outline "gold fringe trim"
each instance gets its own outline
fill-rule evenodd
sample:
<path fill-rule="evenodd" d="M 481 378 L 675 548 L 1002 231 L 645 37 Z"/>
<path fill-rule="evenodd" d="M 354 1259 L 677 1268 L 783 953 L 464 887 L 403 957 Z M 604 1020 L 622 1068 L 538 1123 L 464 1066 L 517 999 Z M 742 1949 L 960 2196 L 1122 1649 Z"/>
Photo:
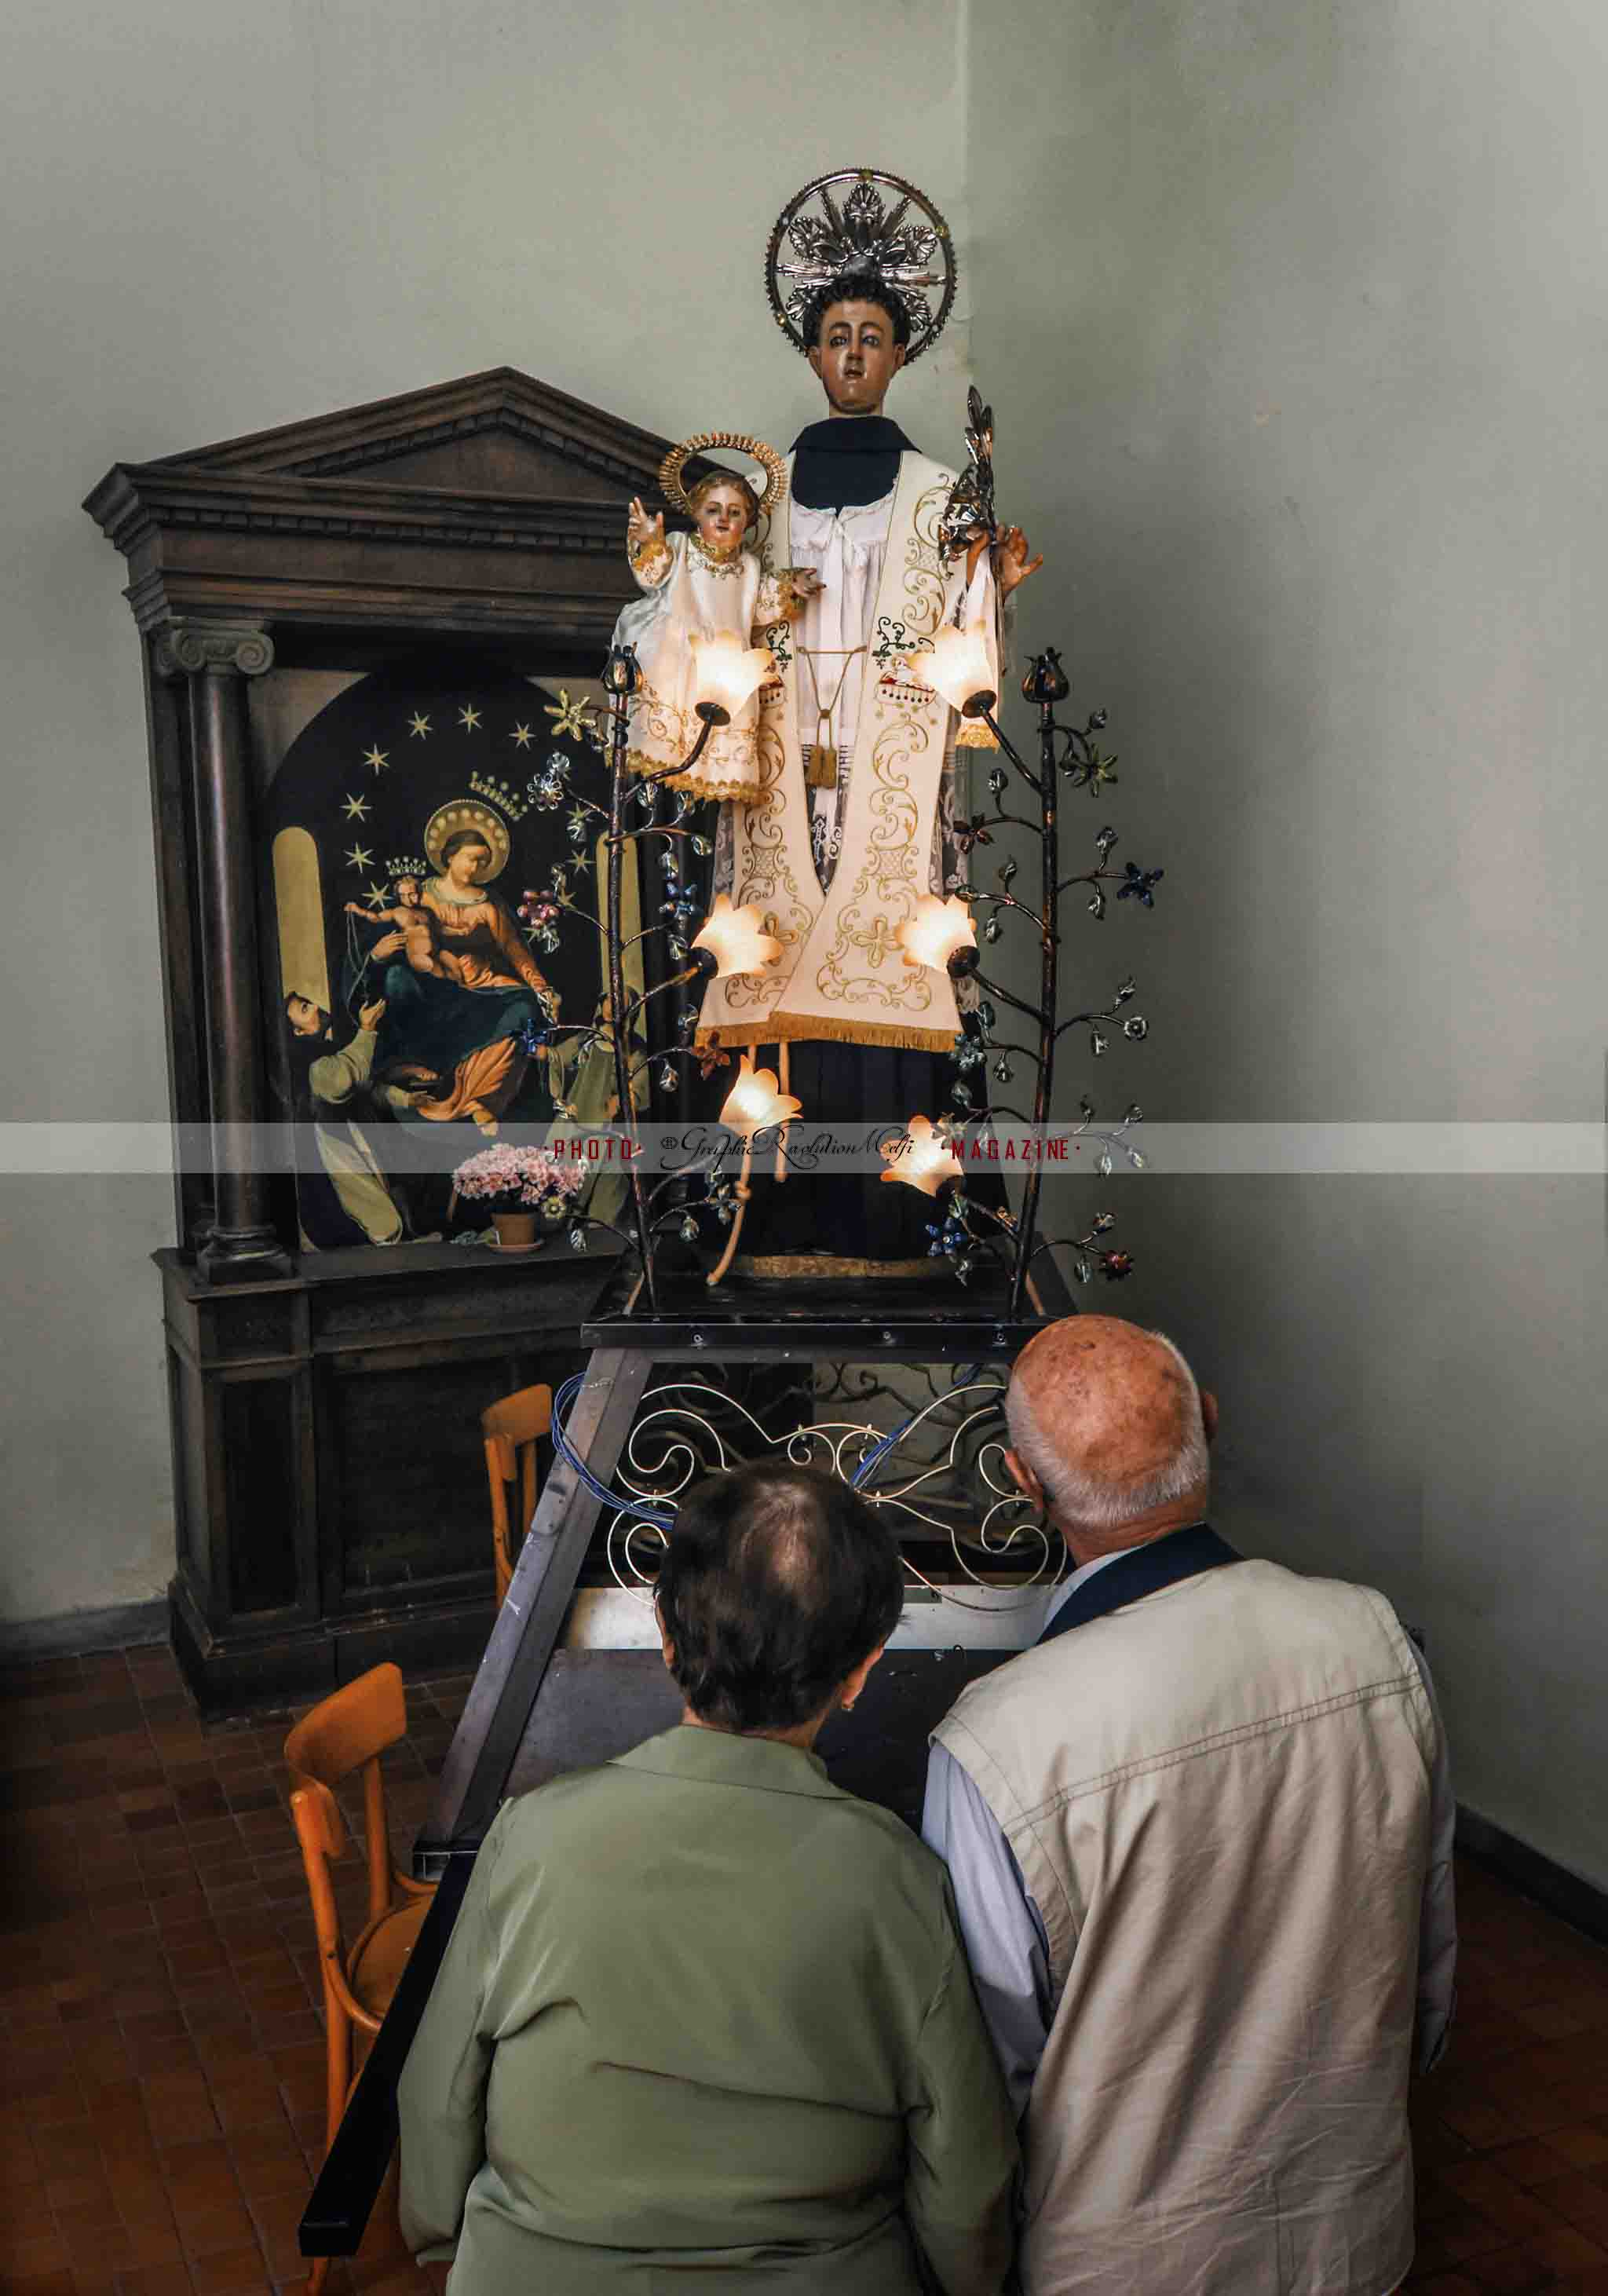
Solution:
<path fill-rule="evenodd" d="M 963 718 L 959 722 L 956 738 L 956 747 L 997 750 L 1000 746 L 997 739 L 981 718 Z"/>
<path fill-rule="evenodd" d="M 835 751 L 817 743 L 806 747 L 806 783 L 809 788 L 835 789 L 838 776 L 838 762 Z"/>
<path fill-rule="evenodd" d="M 825 1041 L 946 1053 L 952 1051 L 957 1030 L 936 1030 L 905 1025 L 821 1019 L 783 1013 L 761 1019 L 729 1021 L 698 1029 L 694 1046 L 701 1050 L 712 1042 L 721 1050 L 750 1050 L 783 1042 Z"/>
<path fill-rule="evenodd" d="M 825 1254 L 758 1254 L 740 1256 L 734 1262 L 734 1273 L 759 1277 L 792 1279 L 805 1278 L 834 1278 L 877 1276 L 950 1278 L 948 1266 L 926 1257 L 914 1259 L 879 1260 Z"/>
<path fill-rule="evenodd" d="M 663 786 L 714 800 L 735 800 L 746 804 L 755 802 L 761 793 L 761 783 L 747 782 L 709 782 L 695 770 L 691 773 L 667 775 Z M 642 775 L 656 775 L 663 770 L 662 763 L 636 748 L 627 751 L 627 767 Z"/>

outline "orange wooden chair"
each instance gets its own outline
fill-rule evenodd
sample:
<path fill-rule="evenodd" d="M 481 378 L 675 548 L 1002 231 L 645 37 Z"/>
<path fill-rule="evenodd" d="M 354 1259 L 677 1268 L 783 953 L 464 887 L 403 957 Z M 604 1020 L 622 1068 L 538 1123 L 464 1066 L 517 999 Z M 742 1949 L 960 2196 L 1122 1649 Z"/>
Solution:
<path fill-rule="evenodd" d="M 378 2030 L 428 1908 L 434 1884 L 415 1882 L 395 1867 L 391 1854 L 380 1754 L 406 1734 L 406 1716 L 400 1670 L 388 1662 L 375 1668 L 314 1707 L 288 1734 L 283 1751 L 293 1777 L 291 1806 L 309 1888 L 323 1977 L 326 2032 L 327 2102 L 326 2145 L 332 2141 L 353 2085 L 354 2030 L 367 2037 Z M 344 1942 L 331 1866 L 347 1852 L 348 1829 L 332 1788 L 360 1768 L 363 1774 L 364 1824 L 367 1875 L 367 1921 L 349 1948 Z M 322 2289 L 330 2259 L 323 2258 L 311 2266 L 309 2296 Z"/>
<path fill-rule="evenodd" d="M 537 1442 L 551 1431 L 552 1390 L 549 1385 L 537 1383 L 500 1399 L 482 1414 L 481 1421 L 491 1504 L 496 1603 L 499 1610 L 510 1586 L 520 1543 L 534 1513 L 537 1495 Z M 510 1493 L 517 1491 L 518 1541 L 513 1536 Z"/>

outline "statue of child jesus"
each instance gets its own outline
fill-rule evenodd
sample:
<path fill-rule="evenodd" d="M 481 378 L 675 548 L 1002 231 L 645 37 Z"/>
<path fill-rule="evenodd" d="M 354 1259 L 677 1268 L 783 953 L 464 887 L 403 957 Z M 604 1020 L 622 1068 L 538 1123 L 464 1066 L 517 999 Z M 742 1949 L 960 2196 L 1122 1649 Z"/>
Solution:
<path fill-rule="evenodd" d="M 632 499 L 628 526 L 628 558 L 644 597 L 621 611 L 613 644 L 635 646 L 642 680 L 631 703 L 629 764 L 642 773 L 660 773 L 687 757 L 703 728 L 693 709 L 698 674 L 692 638 L 729 635 L 744 649 L 761 644 L 775 625 L 797 619 L 816 586 L 814 576 L 790 570 L 767 574 L 748 540 L 763 510 L 770 509 L 786 483 L 780 458 L 765 449 L 772 477 L 762 499 L 744 478 L 713 472 L 684 494 L 673 477 L 666 490 L 692 512 L 696 531 L 665 535 L 663 514 L 650 517 L 640 499 Z M 725 726 L 716 729 L 692 770 L 670 775 L 667 785 L 702 798 L 752 801 L 761 783 L 757 750 L 758 701 L 751 696 Z"/>

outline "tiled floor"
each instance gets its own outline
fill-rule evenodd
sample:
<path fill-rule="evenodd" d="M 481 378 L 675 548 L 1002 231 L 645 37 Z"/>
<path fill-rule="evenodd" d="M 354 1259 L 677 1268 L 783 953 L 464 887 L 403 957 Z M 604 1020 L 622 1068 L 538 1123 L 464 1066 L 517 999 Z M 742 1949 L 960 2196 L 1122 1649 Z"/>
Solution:
<path fill-rule="evenodd" d="M 0 2290 L 6 2296 L 258 2296 L 305 2285 L 294 2231 L 322 2146 L 324 2056 L 306 1887 L 283 1798 L 283 1716 L 205 1727 L 193 1717 L 166 1652 L 136 1651 L 16 1668 L 0 1690 L 0 1785 L 8 1815 L 0 2012 L 4 2101 L 0 2109 Z M 1448 2059 L 1415 2099 L 1422 2237 L 1410 2289 L 1432 2296 L 1517 2296 L 1554 2288 L 1608 2296 L 1608 1955 L 1474 1869 L 1464 1870 L 1459 2023 Z M 408 1686 L 413 1734 L 389 1767 L 398 1845 L 416 1827 L 466 1685 L 462 1680 Z M 416 2271 L 380 2225 L 356 2265 L 332 2270 L 330 2290 L 423 2296 L 440 2281 Z"/>

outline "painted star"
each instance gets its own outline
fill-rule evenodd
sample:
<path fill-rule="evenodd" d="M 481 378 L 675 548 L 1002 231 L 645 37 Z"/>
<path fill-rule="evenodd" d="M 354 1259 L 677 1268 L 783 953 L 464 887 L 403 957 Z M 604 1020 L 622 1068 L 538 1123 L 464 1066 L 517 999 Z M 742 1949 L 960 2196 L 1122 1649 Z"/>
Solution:
<path fill-rule="evenodd" d="M 413 737 L 426 738 L 431 732 L 431 722 L 428 717 L 414 712 L 410 719 L 410 733 Z"/>
<path fill-rule="evenodd" d="M 472 705 L 465 705 L 459 712 L 459 723 L 466 730 L 475 730 L 480 726 L 480 717 Z"/>
<path fill-rule="evenodd" d="M 517 746 L 524 749 L 529 747 L 532 738 L 531 727 L 528 725 L 520 725 L 514 728 L 512 737 Z"/>
<path fill-rule="evenodd" d="M 373 865 L 373 855 L 360 846 L 356 845 L 347 852 L 348 865 L 355 869 L 364 869 Z"/>
<path fill-rule="evenodd" d="M 558 738 L 583 739 L 589 729 L 593 716 L 591 706 L 585 699 L 572 701 L 566 688 L 560 687 L 558 704 L 543 705 L 545 712 L 554 722 L 554 735 Z"/>
<path fill-rule="evenodd" d="M 387 898 L 387 887 L 383 884 L 376 884 L 372 882 L 364 890 L 372 906 L 380 906 Z"/>
<path fill-rule="evenodd" d="M 387 767 L 389 762 L 389 754 L 381 750 L 376 743 L 365 755 L 363 762 L 372 767 L 376 774 Z"/>
<path fill-rule="evenodd" d="M 359 795 L 349 795 L 344 801 L 346 818 L 361 822 L 369 808 L 368 802 Z"/>

